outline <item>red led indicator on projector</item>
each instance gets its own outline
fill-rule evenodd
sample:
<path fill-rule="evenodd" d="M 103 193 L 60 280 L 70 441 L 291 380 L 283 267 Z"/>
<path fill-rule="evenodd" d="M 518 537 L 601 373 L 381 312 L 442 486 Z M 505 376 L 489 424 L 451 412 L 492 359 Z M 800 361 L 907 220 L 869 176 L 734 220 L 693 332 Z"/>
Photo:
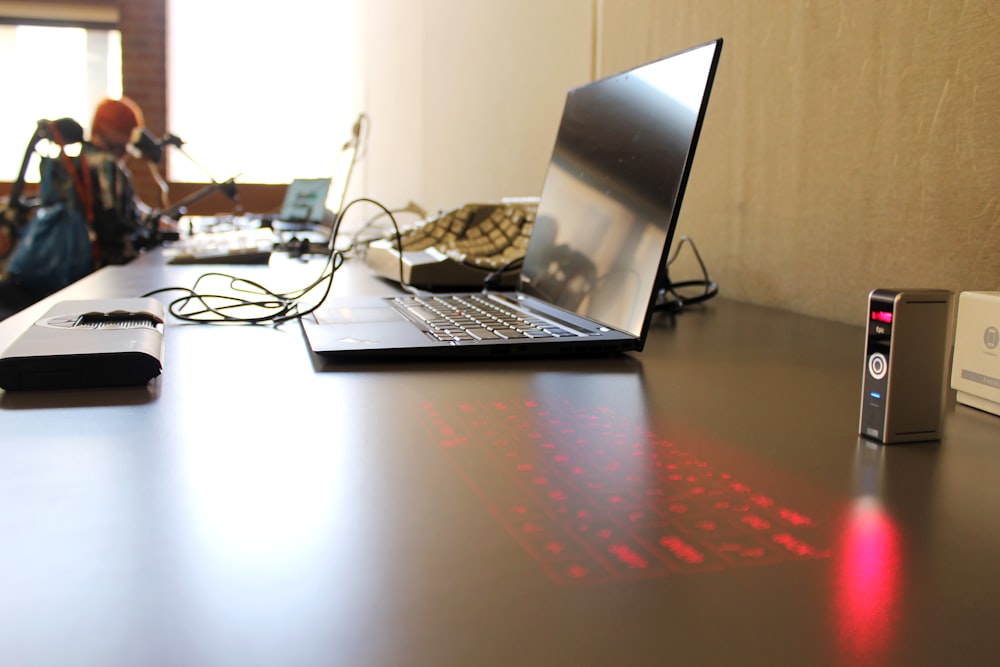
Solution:
<path fill-rule="evenodd" d="M 893 314 L 892 312 L 876 311 L 871 311 L 871 319 L 877 321 L 885 323 L 892 323 Z"/>

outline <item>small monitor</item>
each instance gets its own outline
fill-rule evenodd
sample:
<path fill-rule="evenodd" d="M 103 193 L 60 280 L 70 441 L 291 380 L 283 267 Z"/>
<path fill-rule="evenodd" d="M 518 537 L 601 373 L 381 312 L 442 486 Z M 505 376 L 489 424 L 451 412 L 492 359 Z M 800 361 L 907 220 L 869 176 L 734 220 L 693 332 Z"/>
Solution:
<path fill-rule="evenodd" d="M 331 178 L 316 178 L 312 179 L 295 179 L 289 184 L 278 216 L 279 220 L 286 222 L 321 224 L 324 220 L 326 209 L 325 205 L 331 184 Z"/>

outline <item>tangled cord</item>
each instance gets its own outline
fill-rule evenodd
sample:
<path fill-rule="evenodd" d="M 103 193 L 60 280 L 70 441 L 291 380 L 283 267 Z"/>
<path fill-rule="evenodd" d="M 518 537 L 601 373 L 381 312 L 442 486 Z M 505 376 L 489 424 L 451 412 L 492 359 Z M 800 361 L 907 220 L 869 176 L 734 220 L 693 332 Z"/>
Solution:
<path fill-rule="evenodd" d="M 686 235 L 680 238 L 676 249 L 672 256 L 668 258 L 664 271 L 664 278 L 657 295 L 655 310 L 676 313 L 690 306 L 707 301 L 717 296 L 719 289 L 717 284 L 711 279 L 706 265 L 692 239 Z M 672 281 L 669 276 L 669 269 L 676 259 L 685 244 L 690 245 L 702 274 L 702 279 L 687 280 L 676 282 Z M 692 288 L 702 288 L 693 294 L 689 293 L 683 294 L 679 290 L 688 290 Z"/>
<path fill-rule="evenodd" d="M 336 249 L 336 239 L 343 219 L 349 209 L 356 204 L 364 202 L 377 206 L 389 217 L 399 239 L 398 226 L 392 212 L 379 202 L 368 198 L 358 198 L 343 207 L 334 223 L 327 248 L 326 259 L 320 276 L 308 285 L 289 292 L 276 292 L 253 280 L 219 272 L 210 272 L 200 275 L 191 287 L 176 286 L 157 289 L 142 295 L 146 297 L 180 291 L 183 295 L 170 301 L 167 305 L 168 312 L 179 321 L 203 324 L 271 324 L 276 326 L 315 312 L 326 299 L 332 288 L 333 277 L 346 260 L 344 252 Z M 228 282 L 226 294 L 202 290 L 202 284 L 213 279 L 220 279 Z M 321 298 L 303 308 L 301 301 L 322 286 Z"/>

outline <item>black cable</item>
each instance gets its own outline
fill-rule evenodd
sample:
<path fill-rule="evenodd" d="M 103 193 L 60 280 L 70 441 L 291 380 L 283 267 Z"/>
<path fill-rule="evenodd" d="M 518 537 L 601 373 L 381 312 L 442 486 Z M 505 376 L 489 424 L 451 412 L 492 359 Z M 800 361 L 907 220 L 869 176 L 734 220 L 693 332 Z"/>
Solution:
<path fill-rule="evenodd" d="M 490 271 L 483 281 L 483 285 L 482 290 L 484 293 L 493 288 L 504 276 L 504 274 L 510 271 L 519 271 L 523 265 L 524 257 L 522 256 L 516 258 L 497 268 Z"/>
<path fill-rule="evenodd" d="M 397 245 L 401 244 L 398 226 L 391 212 L 379 202 L 368 198 L 357 198 L 346 205 L 338 215 L 332 228 L 327 250 L 327 258 L 320 276 L 311 283 L 299 289 L 283 293 L 275 292 L 255 281 L 219 272 L 210 272 L 200 275 L 191 287 L 174 286 L 157 289 L 146 293 L 144 297 L 181 291 L 183 295 L 169 302 L 168 310 L 172 316 L 181 321 L 203 324 L 271 324 L 276 326 L 293 319 L 297 319 L 315 312 L 330 294 L 334 274 L 342 267 L 345 257 L 343 252 L 335 249 L 336 239 L 344 216 L 353 205 L 363 202 L 372 204 L 383 210 L 390 219 L 396 231 Z M 223 294 L 201 291 L 202 282 L 214 278 L 221 278 L 228 281 L 229 293 Z M 300 302 L 314 290 L 323 285 L 322 296 L 310 306 L 303 308 Z M 248 310 L 264 310 L 263 314 L 242 314 Z M 402 256 L 400 252 L 400 276 L 402 276 Z M 189 308 L 195 303 L 195 311 Z"/>
<path fill-rule="evenodd" d="M 321 276 L 307 286 L 289 293 L 277 293 L 252 280 L 219 272 L 208 272 L 198 277 L 192 287 L 168 287 L 154 290 L 143 295 L 147 297 L 165 293 L 180 291 L 185 294 L 169 302 L 168 310 L 176 319 L 187 322 L 206 324 L 260 324 L 267 323 L 277 325 L 313 312 L 325 299 L 329 292 L 334 273 L 342 266 L 343 258 L 338 252 L 330 256 Z M 202 290 L 202 283 L 214 278 L 220 278 L 228 281 L 229 294 Z M 322 298 L 309 308 L 301 309 L 300 300 L 325 282 L 326 287 Z M 261 315 L 245 315 L 246 310 L 264 310 Z M 191 303 L 200 307 L 196 310 L 190 310 Z M 251 295 L 246 298 L 240 294 Z"/>
<path fill-rule="evenodd" d="M 370 218 L 352 235 L 351 240 L 347 247 L 343 249 L 344 254 L 351 257 L 356 253 L 363 255 L 360 249 L 365 248 L 372 242 L 381 240 L 386 238 L 386 232 L 383 232 L 376 236 L 362 237 L 362 234 L 366 232 L 373 227 L 375 223 L 391 213 L 384 208 L 376 215 Z M 411 202 L 406 206 L 390 210 L 392 214 L 408 213 L 416 215 L 426 215 L 423 211 L 419 211 L 412 208 L 416 205 Z M 397 225 L 394 224 L 395 231 L 395 235 L 399 236 L 401 232 Z"/>
<path fill-rule="evenodd" d="M 393 228 L 397 254 L 399 278 L 399 284 L 404 288 L 410 290 L 411 288 L 405 282 L 403 278 L 404 274 L 402 239 L 401 232 L 392 210 L 389 209 L 381 203 L 372 199 L 363 197 L 353 200 L 344 209 L 344 210 L 336 219 L 331 235 L 328 246 L 331 252 L 335 246 L 335 242 L 344 213 L 355 203 L 364 202 L 372 204 L 381 209 L 382 213 L 389 218 Z"/>
<path fill-rule="evenodd" d="M 655 310 L 659 311 L 678 312 L 690 306 L 705 302 L 717 296 L 719 289 L 717 284 L 711 280 L 707 267 L 693 240 L 686 236 L 682 236 L 672 256 L 667 259 L 664 269 L 663 283 L 658 292 Z M 701 269 L 702 278 L 677 282 L 673 282 L 669 276 L 669 268 L 677 258 L 685 244 L 689 244 Z M 703 288 L 701 292 L 691 295 L 681 294 L 679 290 L 695 287 Z"/>

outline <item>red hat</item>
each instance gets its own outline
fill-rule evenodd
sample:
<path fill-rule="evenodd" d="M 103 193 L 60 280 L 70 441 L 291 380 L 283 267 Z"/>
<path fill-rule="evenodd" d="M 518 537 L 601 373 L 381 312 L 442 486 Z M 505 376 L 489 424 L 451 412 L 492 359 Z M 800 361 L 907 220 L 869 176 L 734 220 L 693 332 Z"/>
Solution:
<path fill-rule="evenodd" d="M 120 100 L 108 99 L 102 100 L 97 106 L 92 123 L 91 136 L 99 135 L 112 143 L 123 145 L 128 142 L 133 130 L 137 127 L 144 125 L 143 113 L 136 103 L 126 96 Z"/>

